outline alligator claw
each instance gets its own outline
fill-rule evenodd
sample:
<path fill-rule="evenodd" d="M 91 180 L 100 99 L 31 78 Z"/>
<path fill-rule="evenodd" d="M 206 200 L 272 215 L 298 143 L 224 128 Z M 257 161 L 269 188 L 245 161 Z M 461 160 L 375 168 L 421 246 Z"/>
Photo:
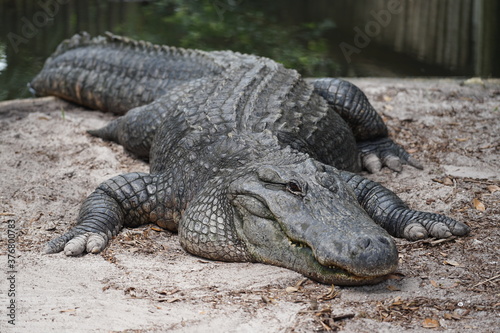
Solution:
<path fill-rule="evenodd" d="M 75 256 L 83 253 L 86 248 L 86 242 L 89 235 L 87 234 L 81 234 L 68 241 L 64 248 L 64 254 L 68 256 Z"/>
<path fill-rule="evenodd" d="M 423 239 L 428 237 L 441 238 L 447 238 L 454 235 L 459 236 L 463 236 L 469 233 L 470 229 L 468 226 L 463 223 L 457 221 L 443 215 L 425 212 L 412 211 L 413 214 L 409 214 L 406 216 L 411 216 L 406 226 L 404 227 L 402 237 L 411 240 Z"/>
<path fill-rule="evenodd" d="M 61 252 L 64 248 L 68 241 L 70 241 L 74 236 L 73 232 L 71 231 L 70 231 L 65 234 L 52 240 L 46 244 L 46 245 L 43 252 L 45 254 L 51 254 Z"/>
<path fill-rule="evenodd" d="M 358 143 L 358 147 L 360 151 L 363 165 L 370 173 L 376 173 L 380 171 L 383 166 L 386 166 L 392 170 L 398 172 L 402 171 L 402 165 L 407 164 L 419 169 L 423 169 L 423 166 L 400 146 L 392 141 L 390 138 L 384 138 L 373 141 L 369 141 Z"/>
<path fill-rule="evenodd" d="M 86 252 L 95 254 L 100 252 L 104 249 L 108 242 L 108 240 L 103 235 L 90 232 L 79 233 L 71 231 L 49 242 L 44 249 L 44 253 L 47 254 L 57 253 L 63 251 L 66 256 L 76 256 Z"/>
<path fill-rule="evenodd" d="M 362 163 L 365 168 L 371 173 L 378 173 L 381 169 L 383 165 L 382 166 L 382 162 L 380 159 L 376 154 L 372 153 L 369 153 L 365 155 L 362 154 Z"/>

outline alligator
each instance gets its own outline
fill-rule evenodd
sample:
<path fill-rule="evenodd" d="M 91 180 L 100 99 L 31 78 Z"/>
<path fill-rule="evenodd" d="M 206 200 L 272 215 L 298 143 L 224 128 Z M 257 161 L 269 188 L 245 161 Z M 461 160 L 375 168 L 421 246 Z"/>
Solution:
<path fill-rule="evenodd" d="M 399 172 L 405 164 L 422 169 L 420 163 L 389 137 L 387 127 L 361 90 L 347 81 L 331 78 L 305 80 L 295 71 L 267 58 L 228 51 L 203 51 L 156 45 L 110 34 L 94 37 L 82 32 L 61 43 L 29 86 L 39 96 L 54 95 L 90 108 L 113 112 L 120 116 L 90 134 L 119 143 L 129 151 L 150 163 L 150 173 L 133 172 L 116 176 L 102 183 L 82 204 L 76 226 L 46 244 L 45 254 L 61 252 L 69 256 L 101 252 L 121 229 L 151 223 L 178 234 L 181 245 L 187 252 L 208 259 L 237 262 L 258 262 L 285 267 L 322 283 L 342 285 L 377 284 L 397 269 L 398 253 L 392 236 L 414 240 L 430 237 L 444 238 L 469 233 L 469 226 L 443 215 L 413 210 L 387 188 L 358 174 L 363 168 L 375 173 L 385 166 Z"/>

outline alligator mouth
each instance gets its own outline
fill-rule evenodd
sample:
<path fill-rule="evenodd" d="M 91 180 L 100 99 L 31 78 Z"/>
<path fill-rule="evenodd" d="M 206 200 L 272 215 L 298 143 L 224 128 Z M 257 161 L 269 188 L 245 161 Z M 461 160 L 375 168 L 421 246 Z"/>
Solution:
<path fill-rule="evenodd" d="M 308 244 L 302 241 L 296 240 L 287 233 L 285 228 L 282 224 L 268 208 L 268 205 L 258 196 L 247 193 L 245 197 L 250 197 L 255 200 L 248 206 L 244 200 L 239 201 L 235 200 L 239 209 L 235 211 L 237 218 L 245 224 L 252 225 L 259 225 L 253 229 L 248 227 L 249 234 L 242 233 L 242 237 L 247 244 L 252 244 L 250 251 L 257 261 L 290 269 L 302 274 L 316 281 L 327 284 L 346 285 L 362 285 L 375 284 L 387 279 L 387 274 L 380 275 L 374 274 L 365 275 L 354 272 L 348 268 L 338 265 L 324 265 L 317 258 L 312 247 Z M 269 245 L 274 242 L 277 248 L 282 248 L 282 251 L 273 251 Z M 255 209 L 255 207 L 265 207 L 264 210 Z M 258 223 L 258 221 L 266 221 L 266 223 Z M 264 215 L 262 211 L 268 211 Z"/>
<path fill-rule="evenodd" d="M 387 279 L 389 274 L 377 276 L 361 276 L 353 273 L 339 266 L 331 265 L 326 266 L 320 263 L 316 258 L 311 247 L 305 243 L 288 238 L 288 242 L 292 251 L 296 252 L 301 257 L 309 259 L 308 261 L 312 262 L 312 266 L 310 270 L 306 271 L 302 269 L 295 270 L 302 274 L 322 283 L 342 285 L 360 285 L 375 284 Z"/>

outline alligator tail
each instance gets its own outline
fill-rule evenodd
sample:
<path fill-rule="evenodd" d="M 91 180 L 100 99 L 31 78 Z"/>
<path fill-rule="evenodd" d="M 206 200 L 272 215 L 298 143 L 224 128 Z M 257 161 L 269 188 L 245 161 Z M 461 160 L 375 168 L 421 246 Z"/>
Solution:
<path fill-rule="evenodd" d="M 224 65 L 207 52 L 159 45 L 141 41 L 137 41 L 107 33 L 103 36 L 92 37 L 86 33 L 80 33 L 62 42 L 47 60 L 42 70 L 29 84 L 30 90 L 38 96 L 53 95 L 95 109 L 122 114 L 135 107 L 148 104 L 169 92 L 172 88 L 189 81 L 203 77 L 219 75 L 224 69 Z"/>

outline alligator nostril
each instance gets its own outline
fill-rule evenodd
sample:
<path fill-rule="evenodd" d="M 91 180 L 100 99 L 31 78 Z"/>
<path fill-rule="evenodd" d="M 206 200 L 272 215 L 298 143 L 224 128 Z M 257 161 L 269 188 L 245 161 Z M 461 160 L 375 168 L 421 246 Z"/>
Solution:
<path fill-rule="evenodd" d="M 357 239 L 357 242 L 353 244 L 355 246 L 350 247 L 350 254 L 353 258 L 359 256 L 369 248 L 370 248 L 372 244 L 372 240 L 368 237 L 364 238 L 361 238 Z"/>
<path fill-rule="evenodd" d="M 385 237 L 380 237 L 379 236 L 378 241 L 381 243 L 385 245 L 390 245 L 390 243 L 389 239 L 388 239 Z"/>
<path fill-rule="evenodd" d="M 372 240 L 369 238 L 363 238 L 359 240 L 359 245 L 362 249 L 366 249 L 369 248 L 372 243 Z"/>

